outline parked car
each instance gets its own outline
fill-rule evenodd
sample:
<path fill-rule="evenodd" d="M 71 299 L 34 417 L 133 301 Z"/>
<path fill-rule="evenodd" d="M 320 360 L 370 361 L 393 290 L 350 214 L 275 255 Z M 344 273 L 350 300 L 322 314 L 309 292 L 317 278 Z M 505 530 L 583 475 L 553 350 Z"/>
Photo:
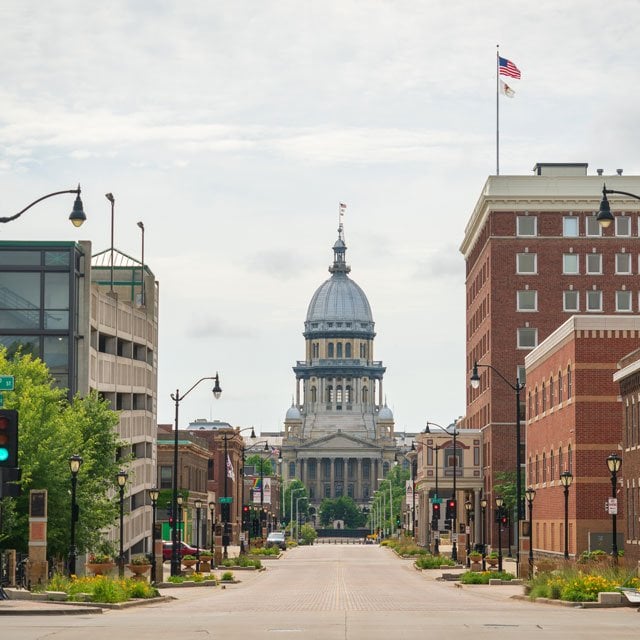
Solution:
<path fill-rule="evenodd" d="M 193 555 L 195 556 L 197 552 L 197 548 L 190 545 L 182 541 L 181 540 L 179 549 L 180 557 L 184 557 L 186 555 Z M 166 561 L 171 560 L 172 552 L 172 541 L 163 541 L 163 560 Z M 200 549 L 200 552 L 204 551 L 204 549 Z"/>
<path fill-rule="evenodd" d="M 267 548 L 275 546 L 279 547 L 282 550 L 286 550 L 286 546 L 285 533 L 281 531 L 276 531 L 268 534 L 265 545 Z"/>

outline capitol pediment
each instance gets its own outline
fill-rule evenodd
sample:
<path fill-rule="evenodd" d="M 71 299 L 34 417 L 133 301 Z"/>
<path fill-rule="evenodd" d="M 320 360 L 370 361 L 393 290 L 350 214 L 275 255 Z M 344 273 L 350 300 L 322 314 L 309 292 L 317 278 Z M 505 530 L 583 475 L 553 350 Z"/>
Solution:
<path fill-rule="evenodd" d="M 337 433 L 328 435 L 312 440 L 308 440 L 298 448 L 299 453 L 307 452 L 311 450 L 315 452 L 320 451 L 333 454 L 347 450 L 354 453 L 354 449 L 361 453 L 367 452 L 380 451 L 381 447 L 374 442 L 353 435 L 338 431 Z"/>

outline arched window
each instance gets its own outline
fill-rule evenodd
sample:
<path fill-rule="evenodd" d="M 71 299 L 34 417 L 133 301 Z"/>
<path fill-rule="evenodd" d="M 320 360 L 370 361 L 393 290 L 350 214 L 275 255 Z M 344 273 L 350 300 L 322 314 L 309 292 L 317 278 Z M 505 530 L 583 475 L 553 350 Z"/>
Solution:
<path fill-rule="evenodd" d="M 572 449 L 570 444 L 569 443 L 567 450 L 567 470 L 572 473 L 574 473 L 573 472 Z"/>
<path fill-rule="evenodd" d="M 327 386 L 327 402 L 332 403 L 334 398 L 334 390 L 332 385 Z"/>
<path fill-rule="evenodd" d="M 554 406 L 554 381 L 552 376 L 550 376 L 549 383 L 549 406 L 550 408 Z"/>
<path fill-rule="evenodd" d="M 315 386 L 312 386 L 311 389 L 311 401 L 312 403 L 316 403 L 317 401 L 317 390 Z"/>
<path fill-rule="evenodd" d="M 567 397 L 568 399 L 572 397 L 572 382 L 571 367 L 572 366 L 568 365 L 567 370 Z"/>
<path fill-rule="evenodd" d="M 563 400 L 563 384 L 562 373 L 560 370 L 558 373 L 558 403 L 561 404 Z"/>
<path fill-rule="evenodd" d="M 553 481 L 555 477 L 555 465 L 554 452 L 552 449 L 550 452 L 550 480 Z"/>
<path fill-rule="evenodd" d="M 543 380 L 541 388 L 542 404 L 542 412 L 546 412 L 546 403 L 545 384 Z"/>
<path fill-rule="evenodd" d="M 351 358 L 352 356 L 352 346 L 350 342 L 346 342 L 348 343 L 345 343 L 345 358 Z"/>
<path fill-rule="evenodd" d="M 366 386 L 362 388 L 362 401 L 365 406 L 368 402 L 368 390 Z"/>
<path fill-rule="evenodd" d="M 333 358 L 334 356 L 334 343 L 330 342 L 327 347 L 327 357 L 329 358 Z"/>
<path fill-rule="evenodd" d="M 336 389 L 336 399 L 337 403 L 341 403 L 343 398 L 343 390 L 342 385 L 338 385 Z"/>
<path fill-rule="evenodd" d="M 295 462 L 290 462 L 289 465 L 289 476 L 290 478 L 294 478 L 295 476 Z"/>
<path fill-rule="evenodd" d="M 383 477 L 385 477 L 387 476 L 389 472 L 390 466 L 388 461 L 385 461 L 383 464 Z"/>
<path fill-rule="evenodd" d="M 536 453 L 535 460 L 535 483 L 538 484 L 539 482 L 539 459 L 537 454 Z"/>
<path fill-rule="evenodd" d="M 312 357 L 314 358 L 318 358 L 319 354 L 319 344 L 317 343 L 313 343 L 312 348 Z"/>
<path fill-rule="evenodd" d="M 352 387 L 348 384 L 345 389 L 345 402 L 350 403 L 352 402 Z"/>
<path fill-rule="evenodd" d="M 341 342 L 340 342 L 336 344 L 336 357 L 338 358 L 342 358 L 343 350 L 343 346 Z"/>
<path fill-rule="evenodd" d="M 558 476 L 564 471 L 563 464 L 563 460 L 562 449 L 560 446 L 558 449 Z"/>
<path fill-rule="evenodd" d="M 546 457 L 546 453 L 542 453 L 542 481 L 544 484 L 547 480 L 547 468 Z"/>
<path fill-rule="evenodd" d="M 535 410 L 534 415 L 537 416 L 539 412 L 539 402 L 538 389 L 536 386 L 534 393 L 534 398 L 535 398 L 534 402 L 535 406 Z"/>

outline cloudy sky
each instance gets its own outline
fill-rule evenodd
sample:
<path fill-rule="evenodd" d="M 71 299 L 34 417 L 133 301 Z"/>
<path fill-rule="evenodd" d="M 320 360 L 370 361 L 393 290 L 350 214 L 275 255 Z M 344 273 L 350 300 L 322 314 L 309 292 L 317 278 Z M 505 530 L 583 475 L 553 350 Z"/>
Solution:
<path fill-rule="evenodd" d="M 173 421 L 172 391 L 188 389 L 198 378 L 220 372 L 224 396 L 216 402 L 203 384 L 181 403 L 181 423 L 203 416 L 268 431 L 280 428 L 295 387 L 291 366 L 304 357 L 303 322 L 312 293 L 328 277 L 340 201 L 347 203 L 345 231 L 352 277 L 369 295 L 377 330 L 375 357 L 386 364 L 385 391 L 399 431 L 422 429 L 427 419 L 445 424 L 465 411 L 465 315 L 464 262 L 458 250 L 467 221 L 487 176 L 495 173 L 496 46 L 523 71 L 513 99 L 501 98 L 501 174 L 529 174 L 536 162 L 589 162 L 589 171 L 639 173 L 638 0 L 436 1 L 306 0 L 167 0 L 82 2 L 78 0 L 3 0 L 0 6 L 0 161 L 1 215 L 11 215 L 41 195 L 81 184 L 88 222 L 77 231 L 65 221 L 73 199 L 52 198 L 0 230 L 0 240 L 91 240 L 96 253 L 110 244 L 110 205 L 103 195 L 111 191 L 116 199 L 115 245 L 127 254 L 140 257 L 139 221 L 146 226 L 145 259 L 161 284 L 158 421 Z"/>

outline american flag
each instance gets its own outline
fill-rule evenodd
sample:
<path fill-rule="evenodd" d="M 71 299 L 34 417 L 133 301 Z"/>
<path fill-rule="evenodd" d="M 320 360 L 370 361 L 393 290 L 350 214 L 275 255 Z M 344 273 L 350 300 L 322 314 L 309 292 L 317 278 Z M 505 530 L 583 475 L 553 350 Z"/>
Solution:
<path fill-rule="evenodd" d="M 507 59 L 499 56 L 498 58 L 499 70 L 499 74 L 502 75 L 512 77 L 516 79 L 521 79 L 521 73 L 514 63 Z"/>

